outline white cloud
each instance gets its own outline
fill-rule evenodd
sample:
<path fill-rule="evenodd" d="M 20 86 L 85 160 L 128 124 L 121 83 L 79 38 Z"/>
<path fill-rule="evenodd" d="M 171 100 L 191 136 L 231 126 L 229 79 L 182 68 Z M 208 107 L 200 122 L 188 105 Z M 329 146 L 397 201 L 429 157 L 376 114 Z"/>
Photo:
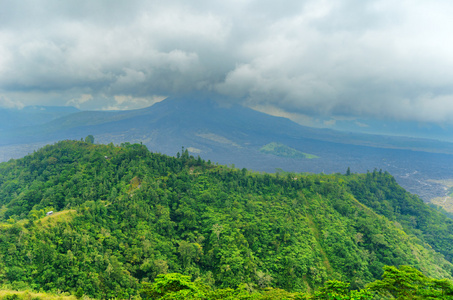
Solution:
<path fill-rule="evenodd" d="M 274 116 L 287 118 L 301 125 L 308 126 L 317 126 L 316 122 L 314 121 L 313 117 L 306 115 L 298 113 L 291 113 L 283 110 L 277 107 L 270 105 L 256 105 L 251 107 L 252 109 Z"/>
<path fill-rule="evenodd" d="M 356 120 L 355 124 L 360 127 L 362 128 L 366 128 L 370 126 L 369 125 L 365 123 L 357 121 Z"/>
<path fill-rule="evenodd" d="M 129 110 L 142 108 L 150 106 L 158 102 L 162 101 L 167 97 L 161 96 L 156 96 L 143 98 L 139 97 L 134 97 L 130 95 L 116 95 L 114 97 L 115 103 L 109 105 L 102 108 L 102 110 Z"/>
<path fill-rule="evenodd" d="M 0 107 L 7 108 L 13 108 L 22 109 L 24 106 L 24 104 L 19 101 L 14 101 L 5 96 L 0 95 Z"/>
<path fill-rule="evenodd" d="M 336 120 L 334 119 L 330 119 L 332 120 L 327 120 L 323 122 L 323 125 L 327 127 L 331 127 L 335 125 L 336 124 Z"/>
<path fill-rule="evenodd" d="M 83 104 L 91 100 L 93 100 L 93 96 L 90 94 L 82 94 L 80 97 L 76 98 L 74 98 L 66 102 L 66 105 L 70 106 L 74 106 L 78 108 L 80 108 L 82 104 Z"/>

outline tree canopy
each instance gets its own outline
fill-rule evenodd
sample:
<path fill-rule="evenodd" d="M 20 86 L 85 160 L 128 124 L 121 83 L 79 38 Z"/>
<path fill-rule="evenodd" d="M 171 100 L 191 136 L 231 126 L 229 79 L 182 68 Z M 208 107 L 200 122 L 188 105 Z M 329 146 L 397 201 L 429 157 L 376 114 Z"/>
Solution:
<path fill-rule="evenodd" d="M 417 197 L 409 194 L 397 185 L 392 176 L 386 172 L 340 175 L 278 173 L 264 174 L 212 164 L 183 150 L 177 158 L 150 152 L 145 146 L 137 144 L 101 145 L 80 141 L 64 141 L 46 147 L 26 157 L 0 164 L 0 258 L 0 281 L 14 288 L 26 286 L 36 290 L 63 291 L 99 298 L 127 298 L 139 295 L 164 299 L 169 292 L 213 299 L 232 297 L 249 297 L 254 293 L 263 299 L 285 295 L 289 300 L 304 296 L 322 300 L 336 293 L 355 300 L 368 296 L 367 284 L 381 279 L 384 266 L 410 265 L 430 277 L 439 279 L 433 289 L 447 293 L 450 282 L 439 280 L 451 277 L 453 267 L 451 263 L 452 222 L 439 211 L 427 206 Z M 386 288 L 376 283 L 374 290 Z M 53 215 L 45 216 L 48 211 L 54 211 Z"/>

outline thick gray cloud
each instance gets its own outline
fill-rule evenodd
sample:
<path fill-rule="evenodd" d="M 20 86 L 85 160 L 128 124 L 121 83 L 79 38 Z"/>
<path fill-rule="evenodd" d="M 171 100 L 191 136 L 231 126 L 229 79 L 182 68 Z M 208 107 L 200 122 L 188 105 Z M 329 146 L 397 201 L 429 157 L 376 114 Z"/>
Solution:
<path fill-rule="evenodd" d="M 344 117 L 366 117 L 453 123 L 453 40 L 449 37 L 453 31 L 453 2 L 444 0 L 432 1 L 349 0 L 263 1 L 150 1 L 61 1 L 30 0 L 26 1 L 0 1 L 0 105 L 19 107 L 32 104 L 73 105 L 86 109 L 123 109 L 147 106 L 169 95 L 202 95 L 238 101 L 265 111 L 291 115 L 294 119 L 315 113 Z"/>

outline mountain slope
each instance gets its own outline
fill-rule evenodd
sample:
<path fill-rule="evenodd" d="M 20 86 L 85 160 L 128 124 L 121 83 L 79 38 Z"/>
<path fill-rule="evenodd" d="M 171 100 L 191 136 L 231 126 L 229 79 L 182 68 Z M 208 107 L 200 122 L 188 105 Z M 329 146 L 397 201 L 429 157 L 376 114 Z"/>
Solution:
<path fill-rule="evenodd" d="M 39 128 L 17 131 L 15 135 L 39 135 L 42 139 L 48 134 L 58 132 L 62 135 L 68 134 L 64 130 L 71 132 L 84 131 L 87 127 L 99 133 L 106 132 L 105 127 L 111 128 L 109 133 L 129 131 L 134 128 L 144 130 L 143 126 L 172 127 L 182 129 L 193 134 L 197 130 L 207 130 L 212 127 L 216 131 L 227 128 L 231 138 L 241 141 L 241 134 L 251 134 L 255 138 L 260 136 L 275 135 L 298 139 L 311 139 L 335 143 L 377 147 L 382 148 L 423 150 L 421 151 L 453 153 L 453 144 L 432 140 L 401 137 L 384 136 L 337 131 L 326 129 L 313 128 L 299 125 L 285 118 L 270 116 L 239 105 L 223 106 L 213 101 L 192 99 L 171 98 L 144 109 L 128 111 L 80 112 L 53 121 Z M 103 127 L 102 131 L 96 130 Z M 5 139 L 2 143 L 8 143 Z M 249 139 L 244 139 L 247 143 Z"/>
<path fill-rule="evenodd" d="M 413 233 L 410 224 L 396 225 L 399 217 L 389 220 L 358 201 L 350 191 L 354 182 L 361 183 L 360 175 L 305 175 L 289 173 L 285 176 L 253 173 L 242 170 L 213 165 L 192 157 L 185 150 L 176 158 L 151 153 L 142 145 L 125 144 L 120 147 L 88 144 L 74 141 L 65 141 L 46 147 L 27 157 L 0 164 L 0 200 L 3 207 L 1 211 L 0 268 L 6 283 L 23 281 L 36 289 L 74 291 L 81 287 L 87 295 L 104 298 L 123 297 L 136 294 L 140 281 L 154 279 L 159 273 L 180 272 L 220 287 L 236 287 L 239 283 L 259 284 L 262 273 L 270 276 L 269 285 L 297 291 L 311 290 L 330 278 L 352 282 L 354 288 L 380 277 L 384 265 L 412 264 L 429 276 L 451 278 L 453 265 L 431 247 L 429 239 L 422 241 L 424 234 L 435 238 L 447 232 L 451 235 L 451 220 L 425 206 L 435 218 L 433 227 L 418 227 L 422 234 Z M 367 191 L 377 197 L 393 177 L 384 173 L 370 179 L 376 189 Z M 424 205 L 419 199 L 406 196 L 409 205 Z M 434 245 L 438 250 L 448 253 L 447 245 Z M 45 216 L 46 211 L 54 211 L 55 215 Z"/>
<path fill-rule="evenodd" d="M 27 126 L 34 126 L 43 124 L 55 119 L 78 112 L 79 110 L 74 107 L 38 106 L 27 106 L 22 109 L 16 109 L 0 108 L 0 132 L 2 131 L 11 130 L 15 128 L 19 128 Z"/>
<path fill-rule="evenodd" d="M 287 171 L 325 173 L 344 172 L 349 166 L 353 172 L 365 172 L 376 168 L 390 171 L 404 187 L 428 200 L 436 196 L 443 196 L 445 192 L 442 186 L 429 180 L 442 180 L 451 177 L 453 161 L 453 155 L 428 152 L 432 151 L 453 153 L 453 144 L 436 141 L 395 137 L 355 134 L 301 126 L 285 118 L 270 116 L 239 105 L 223 106 L 215 102 L 192 99 L 179 99 L 175 98 L 162 101 L 148 108 L 130 111 L 102 112 L 79 112 L 52 121 L 46 124 L 0 133 L 1 154 L 9 152 L 16 157 L 20 157 L 20 144 L 47 143 L 65 139 L 80 139 L 90 134 L 94 135 L 97 142 L 119 144 L 123 142 L 142 143 L 155 151 L 174 156 L 184 146 L 194 155 L 200 154 L 206 159 L 225 164 L 233 164 L 259 171 L 274 172 L 277 167 Z M 279 156 L 274 153 L 264 153 L 260 151 L 265 145 L 276 143 L 303 153 L 309 153 L 320 158 L 313 160 L 300 157 Z"/>

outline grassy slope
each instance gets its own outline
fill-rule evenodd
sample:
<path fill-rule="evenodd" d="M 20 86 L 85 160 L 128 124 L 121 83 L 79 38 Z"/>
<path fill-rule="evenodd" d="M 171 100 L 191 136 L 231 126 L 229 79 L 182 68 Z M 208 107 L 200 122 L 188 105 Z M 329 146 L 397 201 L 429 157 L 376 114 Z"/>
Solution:
<path fill-rule="evenodd" d="M 319 158 L 318 156 L 311 154 L 304 153 L 293 148 L 292 148 L 280 143 L 272 142 L 260 148 L 260 152 L 267 154 L 269 154 L 283 157 L 294 158 L 303 158 L 310 159 Z"/>
<path fill-rule="evenodd" d="M 8 289 L 0 289 L 0 299 L 6 299 L 4 298 L 15 299 L 21 300 L 20 299 L 28 300 L 32 299 L 37 300 L 74 300 L 78 299 L 75 296 L 67 294 L 58 294 L 39 292 L 32 291 L 28 290 L 29 291 L 19 291 Z M 84 300 L 90 299 L 85 296 Z"/>

